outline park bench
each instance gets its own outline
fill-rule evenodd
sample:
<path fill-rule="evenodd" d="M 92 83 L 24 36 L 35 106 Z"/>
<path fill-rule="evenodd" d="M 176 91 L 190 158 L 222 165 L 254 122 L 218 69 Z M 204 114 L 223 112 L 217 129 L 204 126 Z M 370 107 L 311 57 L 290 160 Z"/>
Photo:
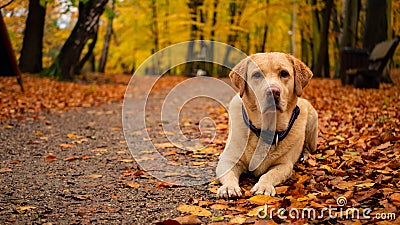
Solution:
<path fill-rule="evenodd" d="M 357 88 L 379 88 L 379 86 L 382 74 L 387 65 L 389 61 L 393 56 L 395 52 L 397 46 L 400 40 L 400 36 L 397 36 L 391 40 L 386 41 L 379 43 L 375 46 L 370 54 L 364 49 L 350 48 L 346 48 L 342 49 L 341 54 L 342 60 L 341 65 L 340 72 L 342 79 L 342 84 L 353 84 Z"/>

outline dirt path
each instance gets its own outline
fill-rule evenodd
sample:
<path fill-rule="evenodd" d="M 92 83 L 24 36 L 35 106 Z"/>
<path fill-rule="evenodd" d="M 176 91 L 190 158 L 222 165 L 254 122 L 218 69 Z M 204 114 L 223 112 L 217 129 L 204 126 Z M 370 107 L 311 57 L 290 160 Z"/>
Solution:
<path fill-rule="evenodd" d="M 90 223 L 103 224 L 145 224 L 158 221 L 162 221 L 182 215 L 176 208 L 181 204 L 189 204 L 195 200 L 215 201 L 215 195 L 206 189 L 215 185 L 208 185 L 189 187 L 169 187 L 168 183 L 161 182 L 140 169 L 134 160 L 126 145 L 121 122 L 122 102 L 89 108 L 78 108 L 68 111 L 60 111 L 50 114 L 44 113 L 22 120 L 8 120 L 0 131 L 1 146 L 0 151 L 0 219 L 1 223 L 27 224 L 31 223 L 80 224 Z M 154 127 L 156 132 L 150 132 L 155 142 L 161 143 L 167 140 L 160 135 L 158 125 L 161 121 L 159 112 L 155 113 L 152 109 L 159 108 L 159 99 L 171 88 L 164 84 L 153 98 L 149 100 L 149 109 L 152 119 L 148 125 Z M 198 109 L 208 104 L 201 100 L 203 106 L 199 105 L 199 100 L 196 104 Z M 192 160 L 184 154 L 179 154 L 185 160 Z M 194 116 L 192 111 L 185 114 L 188 117 Z M 171 81 L 171 85 L 181 80 Z M 145 149 L 142 145 L 136 147 Z M 196 126 L 191 120 L 191 125 Z"/>
<path fill-rule="evenodd" d="M 135 172 L 138 168 L 126 147 L 121 124 L 121 104 L 111 104 L 96 108 L 89 108 L 63 112 L 53 115 L 45 115 L 36 120 L 20 121 L 11 121 L 12 127 L 1 131 L 1 150 L 0 159 L 2 171 L 0 175 L 1 182 L 0 203 L 0 220 L 4 223 L 16 223 L 20 224 L 37 223 L 78 224 L 85 223 L 118 224 L 141 224 L 171 218 L 178 216 L 179 212 L 175 210 L 178 204 L 187 202 L 194 198 L 199 199 L 210 200 L 214 198 L 204 187 L 177 188 L 157 188 L 156 183 L 151 178 L 144 176 L 124 175 L 130 177 L 130 181 L 139 185 L 131 187 L 122 181 L 121 177 L 127 170 Z M 61 148 L 62 144 L 72 143 L 76 141 L 73 147 Z M 71 134 L 82 136 L 74 139 L 68 138 Z M 57 160 L 50 162 L 53 158 L 48 155 L 54 155 Z"/>

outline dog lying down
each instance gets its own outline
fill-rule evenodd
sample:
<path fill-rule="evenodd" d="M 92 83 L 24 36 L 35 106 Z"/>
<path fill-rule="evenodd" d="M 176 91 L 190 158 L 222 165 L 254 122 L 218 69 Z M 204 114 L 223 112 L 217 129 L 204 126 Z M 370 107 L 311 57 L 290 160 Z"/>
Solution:
<path fill-rule="evenodd" d="M 313 152 L 316 148 L 317 132 L 318 128 L 317 113 L 311 104 L 306 100 L 300 97 L 304 88 L 313 75 L 309 68 L 302 62 L 293 56 L 282 53 L 258 53 L 248 57 L 237 64 L 229 75 L 234 87 L 238 92 L 231 101 L 229 107 L 230 119 L 229 124 L 230 130 L 227 145 L 220 157 L 216 171 L 217 177 L 223 185 L 218 189 L 217 196 L 221 198 L 231 198 L 240 197 L 242 193 L 239 183 L 239 177 L 243 172 L 250 171 L 260 179 L 251 190 L 251 194 L 275 195 L 275 186 L 285 181 L 291 175 L 294 165 L 303 151 Z"/>

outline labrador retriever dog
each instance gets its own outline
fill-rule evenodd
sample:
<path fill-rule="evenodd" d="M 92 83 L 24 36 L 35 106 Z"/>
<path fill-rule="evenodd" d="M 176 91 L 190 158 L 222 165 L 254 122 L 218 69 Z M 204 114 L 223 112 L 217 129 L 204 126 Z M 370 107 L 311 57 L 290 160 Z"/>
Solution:
<path fill-rule="evenodd" d="M 239 185 L 239 176 L 248 170 L 260 179 L 251 190 L 252 194 L 257 195 L 261 194 L 274 196 L 276 192 L 274 187 L 290 177 L 294 166 L 302 152 L 313 152 L 316 148 L 318 125 L 318 116 L 316 111 L 308 101 L 300 97 L 303 90 L 313 75 L 309 68 L 298 59 L 288 54 L 273 52 L 275 53 L 260 53 L 249 56 L 236 65 L 229 75 L 233 85 L 238 94 L 234 96 L 229 105 L 229 134 L 227 144 L 219 159 L 216 171 L 217 176 L 222 185 L 218 190 L 217 194 L 218 198 L 234 198 L 242 196 L 242 191 Z"/>

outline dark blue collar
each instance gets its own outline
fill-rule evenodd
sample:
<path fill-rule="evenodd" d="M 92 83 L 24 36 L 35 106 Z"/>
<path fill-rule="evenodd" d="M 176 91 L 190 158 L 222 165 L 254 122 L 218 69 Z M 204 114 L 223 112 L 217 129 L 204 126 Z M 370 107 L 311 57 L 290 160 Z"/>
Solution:
<path fill-rule="evenodd" d="M 300 109 L 296 104 L 296 106 L 292 113 L 287 129 L 281 132 L 266 130 L 261 130 L 261 129 L 254 126 L 248 118 L 244 107 L 242 104 L 242 109 L 243 119 L 245 123 L 253 133 L 254 133 L 266 143 L 270 145 L 274 145 L 283 140 L 287 136 L 291 129 L 295 121 L 300 113 Z"/>

